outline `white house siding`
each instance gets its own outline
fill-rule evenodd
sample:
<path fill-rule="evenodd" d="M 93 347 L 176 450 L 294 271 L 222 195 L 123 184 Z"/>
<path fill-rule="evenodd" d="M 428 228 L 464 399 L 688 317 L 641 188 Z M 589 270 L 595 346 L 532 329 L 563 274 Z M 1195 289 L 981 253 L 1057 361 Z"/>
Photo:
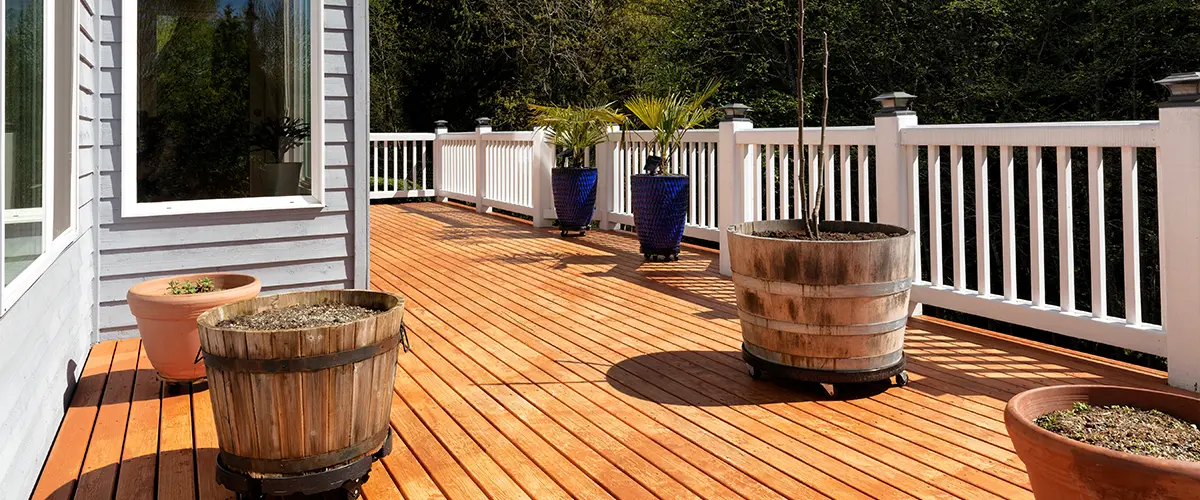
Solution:
<path fill-rule="evenodd" d="M 94 147 L 96 98 L 94 92 L 97 21 L 91 0 L 80 0 L 78 4 L 80 27 L 77 35 L 79 63 L 79 121 L 78 236 L 0 320 L 0 381 L 0 469 L 0 499 L 23 499 L 28 497 L 55 436 L 94 337 L 96 314 L 95 304 L 96 268 L 95 196 L 97 185 L 94 169 L 96 152 Z"/>
<path fill-rule="evenodd" d="M 120 213 L 121 98 L 135 98 L 120 95 L 120 62 L 121 2 L 105 0 L 101 8 L 100 53 L 100 188 L 99 221 L 100 274 L 99 293 L 99 340 L 137 336 L 136 325 L 124 299 L 129 286 L 146 279 L 182 273 L 224 271 L 249 273 L 262 279 L 265 293 L 310 289 L 366 287 L 365 244 L 367 191 L 353 189 L 355 155 L 365 157 L 366 121 L 365 102 L 355 102 L 353 13 L 350 0 L 328 0 L 325 5 L 324 58 L 326 189 L 326 207 L 322 210 L 295 210 L 154 217 L 123 218 Z M 356 262 L 356 243 L 362 247 L 360 260 Z M 356 242 L 355 228 L 363 232 Z M 354 141 L 360 127 L 362 140 Z M 364 85 L 358 95 L 367 95 Z"/>

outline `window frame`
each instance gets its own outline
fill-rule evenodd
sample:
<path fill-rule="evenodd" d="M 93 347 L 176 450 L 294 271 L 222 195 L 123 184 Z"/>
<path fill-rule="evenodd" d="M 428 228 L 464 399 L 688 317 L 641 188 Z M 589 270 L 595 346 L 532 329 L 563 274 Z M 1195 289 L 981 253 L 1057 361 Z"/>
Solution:
<path fill-rule="evenodd" d="M 323 209 L 326 205 L 325 172 L 325 127 L 324 116 L 325 100 L 324 77 L 324 0 L 309 0 L 311 13 L 309 26 L 310 46 L 310 157 L 311 187 L 310 194 L 290 196 L 232 198 L 152 202 L 139 202 L 137 198 L 137 115 L 138 111 L 137 66 L 138 57 L 137 30 L 137 0 L 114 0 L 121 2 L 122 12 L 134 14 L 122 19 L 121 43 L 120 132 L 120 189 L 116 194 L 120 201 L 120 218 L 133 218 L 193 214 L 210 214 L 307 209 Z"/>
<path fill-rule="evenodd" d="M 66 34 L 72 36 L 64 50 L 70 50 L 71 58 L 69 65 L 72 91 L 67 97 L 56 93 L 55 85 L 57 69 L 55 58 L 59 48 L 60 36 L 57 7 L 58 0 L 43 0 L 43 65 L 43 115 L 42 132 L 43 136 L 42 217 L 42 253 L 6 285 L 7 278 L 4 268 L 5 219 L 13 217 L 12 211 L 28 213 L 34 209 L 19 209 L 5 210 L 4 162 L 0 160 L 0 316 L 5 315 L 79 236 L 78 149 L 79 69 L 77 44 L 79 33 L 79 19 L 78 4 L 73 2 Z M 56 161 L 54 133 L 57 122 L 56 110 L 59 105 L 66 105 L 71 109 L 69 149 L 66 153 L 70 168 L 70 226 L 56 237 L 54 233 L 54 180 Z M 0 124 L 6 123 L 6 72 L 0 66 Z M 6 33 L 6 19 L 0 14 L 0 34 Z M 6 50 L 6 36 L 0 36 L 0 55 Z M 0 141 L 0 159 L 6 154 L 4 143 Z"/>

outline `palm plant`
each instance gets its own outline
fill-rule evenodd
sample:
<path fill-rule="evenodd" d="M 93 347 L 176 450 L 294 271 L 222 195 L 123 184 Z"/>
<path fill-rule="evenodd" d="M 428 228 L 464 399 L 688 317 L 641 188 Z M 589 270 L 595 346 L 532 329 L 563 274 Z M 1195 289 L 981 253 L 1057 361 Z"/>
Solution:
<path fill-rule="evenodd" d="M 608 126 L 615 124 L 621 124 L 627 121 L 626 115 L 619 113 L 613 109 L 613 102 L 599 106 L 585 107 L 572 105 L 564 107 L 530 104 L 529 107 L 534 114 L 533 125 L 547 129 L 549 140 L 569 158 L 567 167 L 585 168 L 585 154 L 587 150 L 607 140 Z"/>
<path fill-rule="evenodd" d="M 717 115 L 718 109 L 703 106 L 719 89 L 721 84 L 711 80 L 702 90 L 690 98 L 678 92 L 659 97 L 638 96 L 627 102 L 625 106 L 644 126 L 656 134 L 650 142 L 658 154 L 660 160 L 657 166 L 648 160 L 646 168 L 651 174 L 665 175 L 672 155 L 679 147 L 687 130 L 700 126 Z"/>

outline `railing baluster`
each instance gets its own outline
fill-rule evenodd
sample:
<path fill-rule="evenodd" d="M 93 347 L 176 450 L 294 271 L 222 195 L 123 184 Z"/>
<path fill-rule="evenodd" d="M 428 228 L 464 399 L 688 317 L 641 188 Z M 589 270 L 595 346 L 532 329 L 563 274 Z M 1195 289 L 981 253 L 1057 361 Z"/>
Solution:
<path fill-rule="evenodd" d="M 1042 155 L 1042 148 L 1038 146 L 1029 146 L 1028 151 L 1028 165 L 1030 217 L 1030 256 L 1031 278 L 1031 301 L 1034 306 L 1045 306 L 1044 231 L 1042 175 L 1043 166 Z"/>
<path fill-rule="evenodd" d="M 958 145 L 950 145 L 951 187 L 952 206 L 951 215 L 952 237 L 953 283 L 955 289 L 962 291 L 967 289 L 966 277 L 965 252 L 966 243 L 964 205 L 964 183 L 963 179 L 964 167 L 962 150 L 964 146 Z"/>
<path fill-rule="evenodd" d="M 820 181 L 819 166 L 817 155 L 817 145 L 808 145 L 806 147 L 808 158 L 808 190 L 809 210 L 817 208 L 817 200 L 816 200 L 818 185 Z M 806 218 L 809 214 L 805 214 Z"/>
<path fill-rule="evenodd" d="M 975 146 L 974 150 L 976 215 L 975 219 L 976 231 L 977 288 L 981 295 L 991 295 L 990 246 L 990 223 L 988 199 L 989 195 L 988 180 L 988 159 L 986 146 Z"/>
<path fill-rule="evenodd" d="M 696 165 L 696 147 L 697 143 L 690 142 L 686 144 L 687 151 L 686 174 L 689 180 L 689 199 L 688 222 L 694 225 L 698 224 L 697 215 L 697 207 L 698 203 L 697 196 L 697 185 L 700 180 L 697 174 Z"/>
<path fill-rule="evenodd" d="M 870 184 L 869 161 L 869 150 L 867 145 L 861 144 L 857 146 L 859 174 L 858 177 L 859 209 L 859 222 L 870 222 Z"/>
<path fill-rule="evenodd" d="M 1125 279 L 1126 322 L 1130 325 L 1141 325 L 1140 241 L 1138 168 L 1137 151 L 1134 147 L 1123 147 L 1122 151 L 1122 178 L 1124 255 Z"/>
<path fill-rule="evenodd" d="M 434 186 L 430 186 L 428 180 L 428 166 L 427 145 L 428 141 L 420 141 L 420 165 L 421 170 L 420 181 L 420 189 L 430 189 Z"/>
<path fill-rule="evenodd" d="M 928 145 L 927 150 L 927 166 L 929 225 L 930 267 L 930 281 L 935 286 L 941 286 L 945 284 L 943 269 L 943 247 L 941 209 L 941 176 L 940 145 Z"/>
<path fill-rule="evenodd" d="M 378 179 L 379 163 L 379 141 L 371 141 L 371 148 L 373 162 L 372 169 L 371 183 L 373 191 L 379 191 Z"/>
<path fill-rule="evenodd" d="M 708 143 L 708 159 L 707 163 L 708 171 L 708 182 L 704 182 L 704 186 L 708 189 L 708 223 L 709 227 L 716 227 L 716 143 Z"/>
<path fill-rule="evenodd" d="M 765 197 L 763 193 L 763 179 L 765 170 L 763 156 L 764 151 L 762 147 L 757 145 L 753 147 L 754 183 L 753 187 L 754 197 L 754 220 L 763 220 L 765 204 Z"/>
<path fill-rule="evenodd" d="M 831 220 L 835 218 L 834 192 L 835 188 L 835 173 L 834 171 L 836 164 L 833 157 L 833 146 L 827 144 L 823 149 L 824 184 L 825 188 L 823 195 L 824 201 L 824 219 Z"/>
<path fill-rule="evenodd" d="M 909 193 L 909 205 L 907 209 L 912 231 L 917 237 L 913 238 L 915 246 L 913 272 L 914 281 L 922 281 L 922 264 L 920 243 L 921 225 L 920 217 L 919 158 L 918 146 L 904 146 L 906 158 L 905 165 L 906 171 L 906 182 Z"/>
<path fill-rule="evenodd" d="M 1104 180 L 1102 150 L 1098 147 L 1093 146 L 1087 148 L 1089 175 L 1089 226 L 1091 281 L 1092 317 L 1101 318 L 1107 317 L 1106 286 L 1105 239 L 1104 190 Z"/>
<path fill-rule="evenodd" d="M 838 145 L 841 180 L 840 192 L 841 196 L 840 202 L 841 214 L 841 221 L 852 221 L 851 184 L 851 158 L 849 145 Z"/>
<path fill-rule="evenodd" d="M 786 219 L 791 217 L 789 209 L 789 200 L 792 195 L 791 179 L 789 161 L 789 153 L 787 144 L 778 144 L 779 164 L 779 181 L 780 185 L 779 194 L 779 209 L 780 219 Z"/>
<path fill-rule="evenodd" d="M 766 220 L 776 220 L 777 196 L 777 191 L 776 186 L 777 182 L 776 165 L 776 147 L 773 145 L 766 145 L 766 159 L 764 165 L 765 173 L 766 189 L 764 197 L 766 208 Z"/>
<path fill-rule="evenodd" d="M 1001 146 L 1000 152 L 1001 213 L 1002 231 L 1001 229 L 1002 246 L 1003 292 L 1006 300 L 1016 300 L 1015 239 L 1015 215 L 1013 150 L 1011 146 Z"/>

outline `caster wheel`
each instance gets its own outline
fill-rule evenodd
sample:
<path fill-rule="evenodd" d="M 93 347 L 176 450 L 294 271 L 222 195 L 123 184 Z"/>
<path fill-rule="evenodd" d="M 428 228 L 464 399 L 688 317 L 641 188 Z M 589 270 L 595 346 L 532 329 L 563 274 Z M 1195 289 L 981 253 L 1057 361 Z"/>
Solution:
<path fill-rule="evenodd" d="M 643 254 L 645 262 L 646 261 L 652 261 L 651 255 L 649 254 Z"/>
<path fill-rule="evenodd" d="M 582 237 L 586 235 L 586 231 L 580 231 L 580 232 L 579 236 Z"/>
<path fill-rule="evenodd" d="M 361 498 L 361 486 L 359 481 L 349 481 L 342 486 L 345 493 L 344 499 L 348 500 L 356 500 Z"/>
<path fill-rule="evenodd" d="M 907 371 L 902 371 L 895 376 L 895 382 L 898 387 L 903 387 L 909 384 L 909 376 Z"/>
<path fill-rule="evenodd" d="M 563 230 L 561 231 L 560 232 L 560 237 L 566 237 L 567 235 L 567 231 Z"/>
<path fill-rule="evenodd" d="M 170 382 L 165 383 L 165 388 L 167 395 L 174 396 L 181 394 L 183 391 L 183 384 L 180 383 Z"/>
<path fill-rule="evenodd" d="M 263 499 L 266 497 L 260 494 L 240 493 L 236 493 L 236 500 L 258 500 Z"/>
<path fill-rule="evenodd" d="M 750 377 L 756 380 L 761 379 L 763 375 L 762 371 L 753 365 L 747 364 L 747 371 Z"/>
<path fill-rule="evenodd" d="M 679 254 L 675 254 L 671 256 L 671 259 L 674 261 L 678 261 L 679 259 Z"/>

